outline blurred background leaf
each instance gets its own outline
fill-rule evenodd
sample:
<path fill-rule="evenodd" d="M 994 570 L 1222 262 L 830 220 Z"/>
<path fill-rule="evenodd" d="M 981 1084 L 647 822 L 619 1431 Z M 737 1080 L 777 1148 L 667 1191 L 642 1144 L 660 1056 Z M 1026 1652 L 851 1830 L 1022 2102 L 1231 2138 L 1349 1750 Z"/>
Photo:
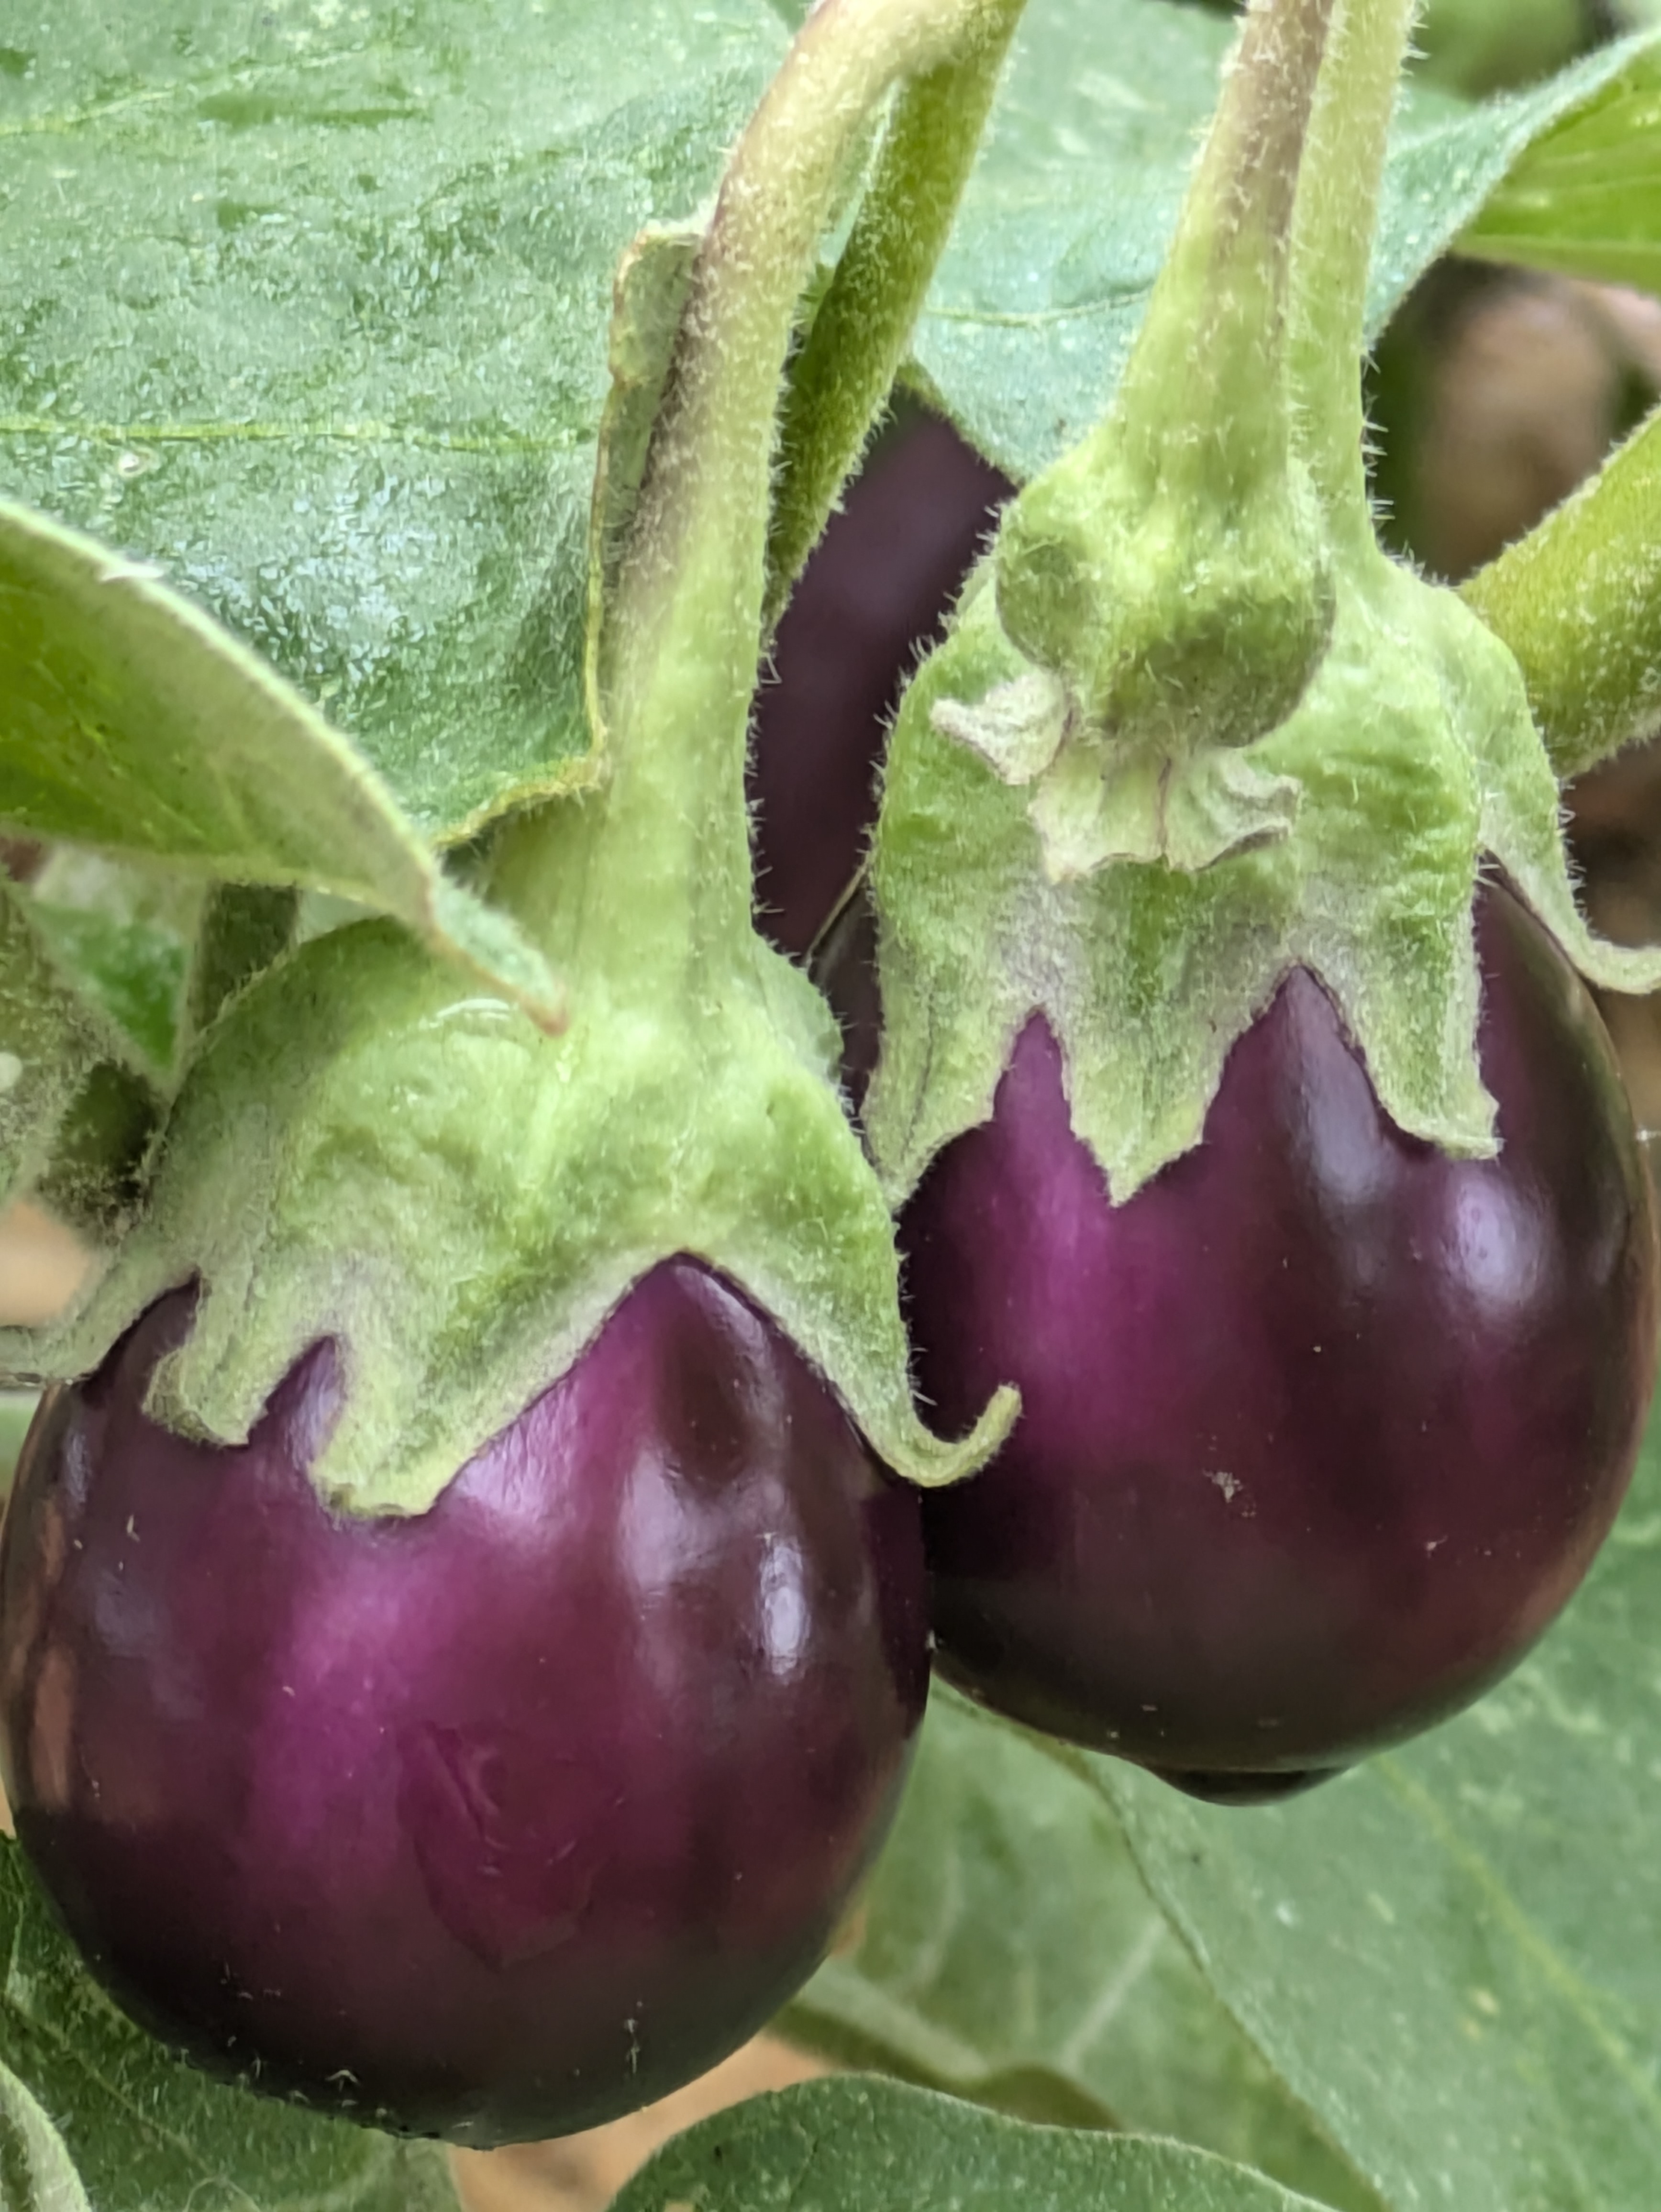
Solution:
<path fill-rule="evenodd" d="M 1292 2100 L 1214 1998 L 1137 1872 L 1117 1820 L 1088 1778 L 1072 1772 L 1025 1732 L 989 1717 L 939 1684 L 894 1833 L 853 1923 L 830 1960 L 780 2020 L 777 2031 L 809 2050 L 1042 2120 L 1171 2136 L 1252 2166 L 1343 2212 L 1372 2212 L 1378 2201 Z"/>
<path fill-rule="evenodd" d="M 679 2212 L 696 2204 L 715 2212 L 1292 2212 L 1302 2203 L 1261 2177 L 1180 2145 L 1031 2126 L 891 2081 L 845 2079 L 810 2083 L 761 2099 L 703 2123 L 661 2150 L 617 2199 L 613 2212 Z"/>
<path fill-rule="evenodd" d="M 64 847 L 50 857 L 28 885 L 25 904 L 36 932 L 58 965 L 75 975 L 83 994 L 125 1037 L 141 1063 L 159 1078 L 172 1073 L 184 992 L 203 895 L 203 884 L 167 871 L 116 861 L 102 854 Z"/>
<path fill-rule="evenodd" d="M 34 1411 L 36 1398 L 33 1393 L 0 1391 L 0 1502 L 9 1494 L 16 1462 Z"/>
<path fill-rule="evenodd" d="M 88 1137 L 92 1126 L 105 1121 L 110 1085 L 143 1121 L 150 1092 L 119 1029 L 87 1002 L 52 957 L 50 946 L 35 927 L 23 893 L 0 873 L 0 1203 L 48 1177 L 64 1144 Z M 129 1143 L 116 1139 L 116 1179 L 125 1172 L 128 1153 L 147 1141 L 147 1133 L 119 1110 Z"/>
<path fill-rule="evenodd" d="M 1392 2207 L 1457 2206 L 1459 2212 L 1649 2212 L 1661 2163 L 1661 1423 L 1652 1423 L 1631 1498 L 1586 1587 L 1524 1668 L 1459 1720 L 1286 1807 L 1233 1814 L 1198 1805 L 1116 1761 L 1080 1761 L 1120 1813 L 1142 1870 L 1216 1989 L 1258 2049 Z"/>
<path fill-rule="evenodd" d="M 61 2136 L 21 2081 L 0 2063 L 0 2200 L 9 2212 L 93 2212 Z"/>

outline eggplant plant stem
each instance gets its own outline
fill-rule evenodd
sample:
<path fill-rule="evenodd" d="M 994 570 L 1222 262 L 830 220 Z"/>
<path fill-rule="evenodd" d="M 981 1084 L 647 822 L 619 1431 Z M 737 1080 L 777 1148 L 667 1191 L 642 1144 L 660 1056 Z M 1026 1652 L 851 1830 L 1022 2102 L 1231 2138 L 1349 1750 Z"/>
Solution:
<path fill-rule="evenodd" d="M 1341 0 L 1309 126 L 1293 218 L 1288 355 L 1305 459 L 1332 524 L 1357 544 L 1372 538 L 1366 475 L 1360 374 L 1366 300 L 1388 134 L 1417 0 Z"/>
<path fill-rule="evenodd" d="M 893 383 L 974 161 L 1024 0 L 1007 0 L 991 9 L 963 53 L 916 78 L 900 91 L 848 241 L 793 367 L 778 432 L 781 473 L 770 539 L 766 626 L 770 631 Z"/>
<path fill-rule="evenodd" d="M 850 159 L 891 91 L 960 68 L 983 73 L 1005 49 L 1023 0 L 818 0 L 736 146 L 694 261 L 669 375 L 607 605 L 599 700 L 607 750 L 604 792 L 521 817 L 506 830 L 493 874 L 494 892 L 545 945 L 581 934 L 583 969 L 651 972 L 666 987 L 708 991 L 723 962 L 750 957 L 751 867 L 743 783 L 750 704 L 760 657 L 780 397 L 802 295 Z M 892 292 L 879 303 L 893 356 L 944 238 L 945 215 L 928 215 Z M 927 155 L 921 113 L 906 112 L 900 152 L 916 182 L 935 155 L 945 166 L 941 198 L 954 198 L 970 151 L 957 131 L 943 132 Z M 851 406 L 824 444 L 853 443 Z"/>
<path fill-rule="evenodd" d="M 751 882 L 743 780 L 749 708 L 759 657 L 779 393 L 801 295 L 850 151 L 891 89 L 983 45 L 989 25 L 1007 29 L 1012 0 L 820 0 L 736 148 L 695 264 L 678 349 L 611 607 L 611 695 L 604 702 L 613 751 L 613 782 L 606 802 L 608 863 L 597 896 L 627 896 L 629 881 L 651 880 L 683 943 L 689 908 L 719 937 L 748 943 Z"/>
<path fill-rule="evenodd" d="M 1212 492 L 1242 491 L 1264 473 L 1285 466 L 1286 432 L 1282 373 L 1288 247 L 1304 144 L 1335 0 L 1253 0 L 1165 262 L 1127 368 L 1116 412 L 1153 432 L 1163 476 L 1185 465 L 1203 472 Z M 1220 465 L 1232 481 L 1218 484 Z"/>

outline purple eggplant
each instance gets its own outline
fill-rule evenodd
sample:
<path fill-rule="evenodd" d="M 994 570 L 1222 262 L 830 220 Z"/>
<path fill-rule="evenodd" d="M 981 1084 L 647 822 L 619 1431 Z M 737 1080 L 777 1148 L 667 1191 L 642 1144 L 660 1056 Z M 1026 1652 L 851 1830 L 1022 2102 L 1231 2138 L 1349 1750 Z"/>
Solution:
<path fill-rule="evenodd" d="M 1062 1054 L 1042 1018 L 1023 1030 L 988 1122 L 957 1138 L 933 1163 L 904 1212 L 902 1237 L 921 1383 L 943 1429 L 966 1425 L 996 1382 L 1018 1383 L 1024 1407 L 1012 1439 L 983 1472 L 924 1504 L 939 1668 L 974 1698 L 1043 1730 L 1146 1765 L 1196 1794 L 1237 1802 L 1284 1796 L 1462 1708 L 1514 1664 L 1574 1591 L 1615 1516 L 1632 1471 L 1655 1371 L 1657 1262 L 1650 1188 L 1613 1053 L 1589 995 L 1552 938 L 1506 889 L 1479 895 L 1480 1065 L 1499 1108 L 1500 1157 L 1462 1161 L 1402 1133 L 1385 1115 L 1330 1000 L 1309 972 L 1295 970 L 1229 1056 L 1202 1143 L 1118 1207 L 1068 1117 Z"/>
<path fill-rule="evenodd" d="M 875 773 L 885 726 L 921 652 L 940 635 L 946 614 L 1013 486 L 940 417 L 917 414 L 895 430 L 847 489 L 778 626 L 771 678 L 757 694 L 749 785 L 754 828 L 759 926 L 788 954 L 804 955 L 858 866 L 876 811 Z"/>
<path fill-rule="evenodd" d="M 341 1401 L 342 1367 L 326 1342 L 289 1371 L 244 1448 L 204 1447 L 161 1430 L 141 1409 L 152 1369 L 190 1325 L 188 1290 L 154 1306 L 89 1381 L 48 1396 L 25 1447 L 0 1558 L 0 1653 L 5 1778 L 22 1844 L 71 1934 L 113 1996 L 137 2021 L 214 2071 L 397 2130 L 483 2144 L 582 2129 L 660 2097 L 719 2060 L 768 2019 L 815 1966 L 889 1823 L 928 1691 L 926 1589 L 917 1497 L 885 1477 L 828 1389 L 767 1318 L 699 1263 L 666 1261 L 638 1282 L 572 1370 L 462 1468 L 429 1513 L 405 1520 L 333 1516 L 305 1473 Z"/>

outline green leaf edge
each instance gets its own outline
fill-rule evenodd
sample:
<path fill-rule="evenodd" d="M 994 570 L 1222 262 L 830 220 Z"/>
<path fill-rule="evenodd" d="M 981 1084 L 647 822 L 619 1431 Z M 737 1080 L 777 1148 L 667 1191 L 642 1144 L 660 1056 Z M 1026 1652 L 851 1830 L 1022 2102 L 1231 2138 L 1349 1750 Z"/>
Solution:
<path fill-rule="evenodd" d="M 215 731 L 234 718 L 298 760 L 303 775 L 331 782 L 342 850 L 358 857 L 268 851 L 253 840 L 240 851 L 191 849 L 188 839 L 136 836 L 124 843 L 79 836 L 74 811 L 9 806 L 0 783 L 0 821 L 21 833 L 127 851 L 232 881 L 295 885 L 354 899 L 402 922 L 440 955 L 458 961 L 521 1006 L 542 1028 L 557 1030 L 565 1020 L 563 997 L 546 963 L 512 921 L 447 877 L 437 857 L 376 770 L 298 692 L 201 610 L 166 585 L 155 569 L 13 501 L 0 500 L 0 556 L 27 586 L 76 609 L 100 660 L 128 688 L 137 678 L 160 722 L 174 726 L 184 706 L 183 740 L 204 760 L 211 757 Z M 169 668 L 166 683 L 156 682 L 157 647 Z M 0 773 L 5 765 L 8 732 L 0 725 Z"/>

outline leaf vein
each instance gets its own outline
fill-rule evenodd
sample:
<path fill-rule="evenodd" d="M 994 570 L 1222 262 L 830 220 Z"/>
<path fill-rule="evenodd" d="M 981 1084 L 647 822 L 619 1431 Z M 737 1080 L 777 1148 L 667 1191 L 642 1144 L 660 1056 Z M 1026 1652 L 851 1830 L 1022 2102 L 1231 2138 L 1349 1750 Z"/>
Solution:
<path fill-rule="evenodd" d="M 1661 2126 L 1661 2091 L 1641 2069 L 1623 2038 L 1605 2021 L 1598 2006 L 1597 1992 L 1579 1976 L 1555 1944 L 1542 1936 L 1482 1852 L 1467 1841 L 1438 1807 L 1433 1796 L 1393 1759 L 1383 1756 L 1373 1762 L 1378 1777 L 1405 1807 L 1421 1820 L 1436 1841 L 1473 1881 L 1524 1954 L 1587 2030 L 1602 2054 L 1657 2124 Z"/>

